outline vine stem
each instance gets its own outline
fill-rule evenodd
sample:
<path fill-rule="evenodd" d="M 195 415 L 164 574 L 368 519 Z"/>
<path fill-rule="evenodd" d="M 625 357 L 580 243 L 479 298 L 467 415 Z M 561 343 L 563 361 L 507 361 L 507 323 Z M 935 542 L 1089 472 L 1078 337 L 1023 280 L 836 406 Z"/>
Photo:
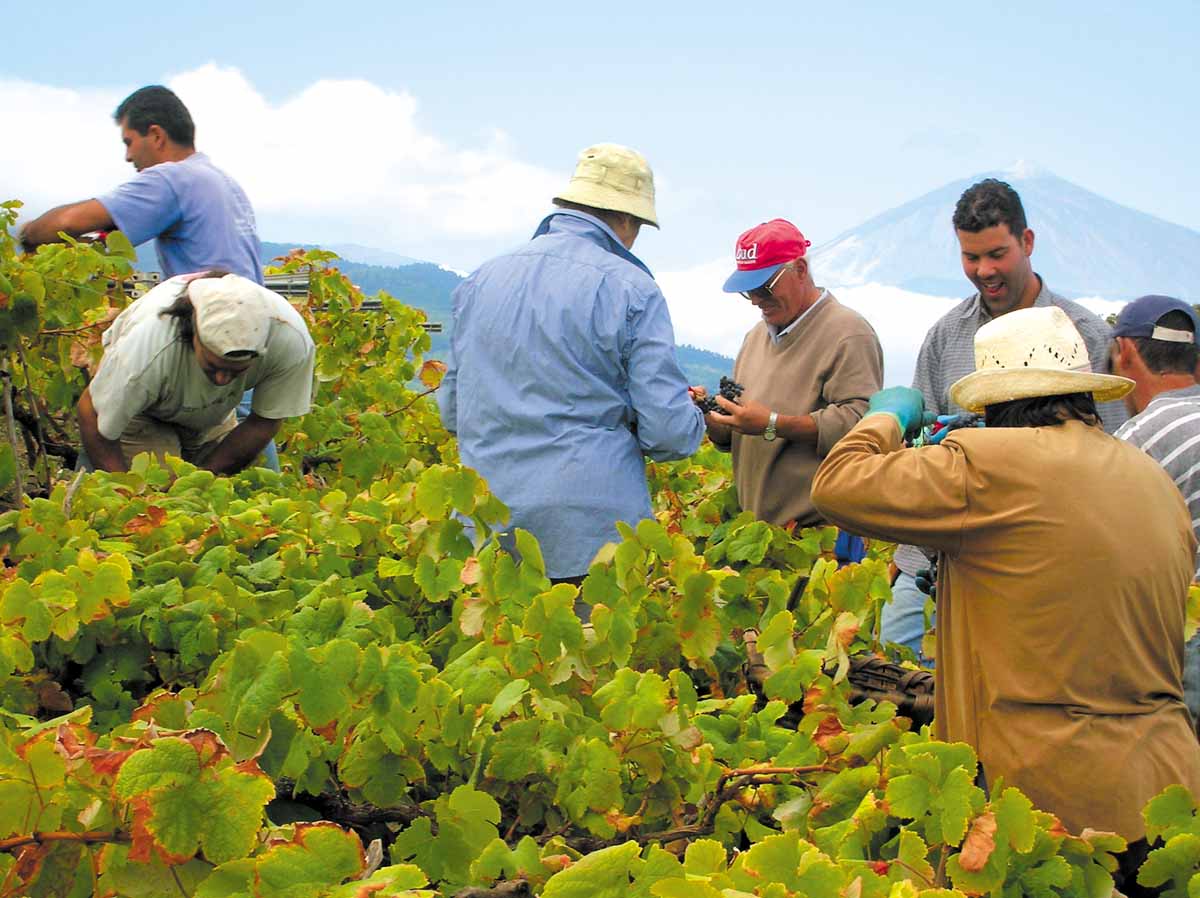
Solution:
<path fill-rule="evenodd" d="M 13 411 L 12 394 L 12 378 L 8 368 L 8 361 L 6 358 L 0 365 L 0 377 L 4 382 L 4 402 L 7 421 L 8 437 L 13 455 L 14 473 L 14 486 L 15 490 L 14 505 L 18 510 L 23 508 L 24 502 L 24 488 L 18 451 L 16 428 Z"/>
<path fill-rule="evenodd" d="M 46 442 L 38 407 L 30 384 L 29 371 L 22 342 L 18 338 L 17 343 L 18 358 L 21 364 L 25 383 L 25 390 L 27 399 L 34 417 L 36 438 L 47 491 L 51 489 L 51 477 L 48 458 L 45 447 Z"/>
<path fill-rule="evenodd" d="M 837 772 L 837 768 L 822 764 L 793 767 L 762 767 L 733 769 L 725 771 L 718 780 L 713 800 L 707 807 L 698 824 L 698 828 L 711 831 L 714 826 L 716 816 L 721 806 L 734 795 L 738 789 L 749 783 L 757 783 L 760 778 L 766 778 L 769 783 L 781 776 L 798 776 L 812 773 Z"/>
<path fill-rule="evenodd" d="M 58 842 L 73 842 L 82 844 L 101 843 L 118 843 L 130 841 L 130 837 L 124 833 L 114 832 L 77 833 L 64 831 L 50 831 L 48 832 L 34 832 L 27 835 L 13 837 L 0 840 L 0 852 L 5 852 L 28 845 Z"/>

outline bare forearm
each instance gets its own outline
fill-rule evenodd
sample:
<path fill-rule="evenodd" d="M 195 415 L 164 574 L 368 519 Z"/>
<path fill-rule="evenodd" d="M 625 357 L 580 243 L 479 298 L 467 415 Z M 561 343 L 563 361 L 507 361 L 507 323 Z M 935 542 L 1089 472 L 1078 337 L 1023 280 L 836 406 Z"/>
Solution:
<path fill-rule="evenodd" d="M 28 251 L 42 244 L 59 242 L 59 232 L 64 232 L 72 236 L 77 236 L 91 231 L 112 229 L 114 223 L 104 206 L 97 200 L 92 199 L 53 208 L 22 227 L 21 234 L 21 242 Z"/>
<path fill-rule="evenodd" d="M 262 418 L 252 413 L 226 436 L 216 448 L 203 466 L 218 475 L 237 473 L 254 461 L 278 431 L 282 421 Z"/>
<path fill-rule="evenodd" d="M 816 444 L 818 435 L 818 428 L 813 416 L 805 414 L 796 416 L 786 415 L 779 415 L 776 424 L 777 435 L 793 443 Z"/>
<path fill-rule="evenodd" d="M 119 440 L 110 440 L 101 434 L 98 427 L 98 415 L 91 401 L 90 394 L 85 390 L 77 407 L 77 418 L 80 430 L 81 440 L 88 457 L 95 468 L 111 472 L 123 472 L 129 469 L 124 457 Z"/>

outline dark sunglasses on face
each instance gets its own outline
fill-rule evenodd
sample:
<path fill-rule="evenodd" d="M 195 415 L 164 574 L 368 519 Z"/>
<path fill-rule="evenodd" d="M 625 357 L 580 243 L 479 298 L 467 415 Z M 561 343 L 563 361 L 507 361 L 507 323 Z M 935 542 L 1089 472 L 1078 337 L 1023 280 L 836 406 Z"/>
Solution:
<path fill-rule="evenodd" d="M 784 273 L 788 270 L 788 266 L 785 265 L 764 285 L 749 291 L 739 291 L 742 296 L 748 300 L 755 301 L 753 300 L 764 301 L 773 298 L 773 294 L 772 290 Z"/>

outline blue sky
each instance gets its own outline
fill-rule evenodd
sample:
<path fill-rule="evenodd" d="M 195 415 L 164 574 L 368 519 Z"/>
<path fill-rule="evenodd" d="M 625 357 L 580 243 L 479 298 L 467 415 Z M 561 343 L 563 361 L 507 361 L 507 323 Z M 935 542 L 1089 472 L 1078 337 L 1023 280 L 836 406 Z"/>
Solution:
<path fill-rule="evenodd" d="M 953 180 L 1028 160 L 1115 201 L 1200 230 L 1200 179 L 1197 175 L 1200 3 L 841 3 L 445 4 L 219 2 L 157 6 L 140 14 L 109 4 L 44 5 L 35 12 L 6 18 L 5 56 L 0 57 L 0 105 L 9 123 L 0 146 L 0 194 L 27 199 L 29 213 L 106 190 L 130 175 L 109 115 L 121 97 L 142 84 L 166 81 L 180 93 L 198 120 L 198 145 L 242 182 L 258 210 L 261 234 L 272 241 L 359 242 L 465 269 L 527 238 L 583 147 L 600 140 L 629 144 L 647 155 L 658 177 L 661 232 L 646 231 L 636 248 L 665 283 L 677 323 L 690 293 L 712 289 L 711 308 L 727 309 L 717 287 L 738 232 L 778 215 L 793 219 L 818 246 L 866 219 Z M 709 344 L 729 352 L 748 317 L 730 311 L 725 341 Z"/>
<path fill-rule="evenodd" d="M 663 233 L 646 238 L 643 251 L 661 266 L 680 267 L 725 251 L 738 231 L 768 216 L 792 216 L 818 243 L 878 212 L 955 178 L 1029 159 L 1105 196 L 1190 227 L 1200 228 L 1200 180 L 1193 169 L 1198 142 L 1196 41 L 1200 34 L 1200 4 L 1032 3 L 653 4 L 601 7 L 559 3 L 453 4 L 220 2 L 176 8 L 160 5 L 140 16 L 106 4 L 49 6 L 9 22 L 0 78 L 117 94 L 210 63 L 237 69 L 268 102 L 280 104 L 320 79 L 359 79 L 416 98 L 419 127 L 454 147 L 477 147 L 502 130 L 515 159 L 565 176 L 579 148 L 600 139 L 628 143 L 646 153 L 663 183 Z M 466 268 L 506 241 L 502 236 L 481 241 L 445 239 L 441 259 Z M 345 151 L 330 164 L 353 166 L 357 155 L 384 149 L 357 147 L 355 123 L 343 123 Z M 267 236 L 295 240 L 306 236 L 266 217 Z M 120 153 L 114 141 L 73 147 L 79 155 Z M 533 224 L 513 221 L 511 243 Z M 37 153 L 38 136 L 21 142 Z M 201 148 L 207 122 L 199 120 Z"/>

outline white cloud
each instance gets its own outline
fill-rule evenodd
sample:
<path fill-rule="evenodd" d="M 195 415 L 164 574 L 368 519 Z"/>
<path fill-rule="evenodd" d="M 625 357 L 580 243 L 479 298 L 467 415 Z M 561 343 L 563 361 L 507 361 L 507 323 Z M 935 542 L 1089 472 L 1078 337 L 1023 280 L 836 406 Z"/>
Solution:
<path fill-rule="evenodd" d="M 309 233 L 293 231 L 315 221 L 330 222 L 325 231 L 341 240 L 386 247 L 429 246 L 432 239 L 467 242 L 528 235 L 570 170 L 555 173 L 521 161 L 508 137 L 495 130 L 481 146 L 459 147 L 429 132 L 420 122 L 418 100 L 410 94 L 355 80 L 320 80 L 280 103 L 269 102 L 238 70 L 209 64 L 173 77 L 166 82 L 189 107 L 197 124 L 197 146 L 244 185 L 258 213 L 261 233 L 281 239 L 306 239 Z M 0 141 L 0 196 L 23 198 L 30 212 L 102 193 L 131 176 L 111 115 L 124 93 L 52 88 L 23 81 L 0 80 L 0 108 L 30 137 Z"/>

